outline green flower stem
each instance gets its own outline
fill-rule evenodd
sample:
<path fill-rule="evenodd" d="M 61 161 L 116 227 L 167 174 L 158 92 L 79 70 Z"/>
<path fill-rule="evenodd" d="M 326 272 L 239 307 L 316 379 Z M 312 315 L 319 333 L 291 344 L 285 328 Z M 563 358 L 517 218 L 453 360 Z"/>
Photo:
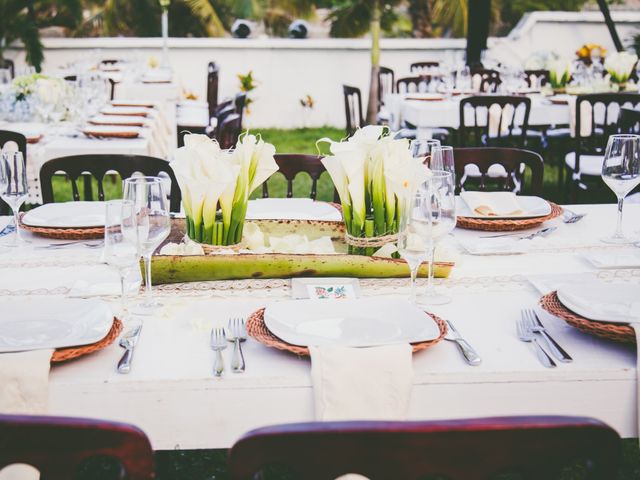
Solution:
<path fill-rule="evenodd" d="M 364 231 L 365 229 L 365 237 L 366 237 L 370 238 L 375 236 L 375 228 L 374 221 L 370 219 L 366 219 L 365 222 Z M 364 247 L 365 255 L 370 256 L 375 252 L 375 248 L 373 247 L 366 247 L 365 249 Z"/>

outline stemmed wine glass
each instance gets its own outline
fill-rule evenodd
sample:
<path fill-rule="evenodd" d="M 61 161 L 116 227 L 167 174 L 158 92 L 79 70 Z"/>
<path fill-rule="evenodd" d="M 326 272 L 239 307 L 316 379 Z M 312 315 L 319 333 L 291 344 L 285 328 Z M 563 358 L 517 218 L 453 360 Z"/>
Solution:
<path fill-rule="evenodd" d="M 616 230 L 613 236 L 602 239 L 603 242 L 620 244 L 634 241 L 624 236 L 622 229 L 623 207 L 624 198 L 640 183 L 640 135 L 624 134 L 610 136 L 606 147 L 602 169 L 602 179 L 617 197 L 617 206 L 618 214 Z"/>
<path fill-rule="evenodd" d="M 432 148 L 431 155 L 431 159 L 428 167 L 433 170 L 439 170 L 449 172 L 451 173 L 454 185 L 455 187 L 455 170 L 454 151 L 452 146 L 437 145 Z"/>
<path fill-rule="evenodd" d="M 398 243 L 398 251 L 408 264 L 411 272 L 411 301 L 420 305 L 435 305 L 450 302 L 450 297 L 437 292 L 433 284 L 433 273 L 434 254 L 436 243 L 454 229 L 456 222 L 454 185 L 451 173 L 444 171 L 433 171 L 431 177 L 418 189 L 408 205 L 404 206 L 401 213 Z M 427 289 L 424 295 L 416 297 L 416 278 L 419 267 L 424 260 L 428 261 L 428 272 Z"/>
<path fill-rule="evenodd" d="M 121 321 L 126 316 L 125 299 L 125 277 L 136 267 L 140 257 L 138 253 L 136 225 L 136 215 L 133 202 L 129 200 L 114 200 L 106 202 L 104 248 L 104 259 L 107 264 L 117 269 L 120 276 L 121 288 Z"/>
<path fill-rule="evenodd" d="M 140 305 L 142 314 L 151 314 L 153 310 L 162 305 L 153 299 L 151 280 L 151 257 L 156 248 L 166 239 L 170 232 L 170 221 L 168 199 L 163 186 L 163 179 L 156 177 L 132 177 L 124 180 L 124 199 L 132 201 L 136 219 L 136 230 L 138 253 L 143 258 L 145 267 L 145 282 L 146 300 Z"/>
<path fill-rule="evenodd" d="M 28 189 L 26 167 L 22 152 L 17 151 L 15 152 L 2 152 L 0 159 L 0 196 L 11 208 L 13 212 L 15 225 L 15 234 L 12 246 L 21 246 L 22 240 L 19 231 L 19 211 L 21 206 L 28 197 Z"/>
<path fill-rule="evenodd" d="M 411 154 L 413 158 L 418 159 L 426 166 L 430 168 L 430 163 L 433 149 L 441 145 L 440 141 L 436 139 L 428 139 L 424 140 L 412 140 L 410 144 L 410 148 Z"/>

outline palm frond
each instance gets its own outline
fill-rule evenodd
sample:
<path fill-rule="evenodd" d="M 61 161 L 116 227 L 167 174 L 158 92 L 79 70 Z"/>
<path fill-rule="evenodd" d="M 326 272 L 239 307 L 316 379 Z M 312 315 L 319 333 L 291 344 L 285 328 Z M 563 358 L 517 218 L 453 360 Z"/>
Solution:
<path fill-rule="evenodd" d="M 184 0 L 189 7 L 194 15 L 200 19 L 205 26 L 208 36 L 223 36 L 225 33 L 225 29 L 222 21 L 213 5 L 207 0 Z"/>

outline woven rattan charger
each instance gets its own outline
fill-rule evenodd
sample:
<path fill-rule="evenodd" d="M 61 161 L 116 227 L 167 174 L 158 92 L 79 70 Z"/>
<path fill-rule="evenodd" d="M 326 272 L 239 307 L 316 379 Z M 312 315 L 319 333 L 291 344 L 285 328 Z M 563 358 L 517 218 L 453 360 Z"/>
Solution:
<path fill-rule="evenodd" d="M 83 240 L 100 239 L 104 237 L 104 227 L 72 228 L 50 227 L 37 227 L 26 225 L 22 222 L 24 212 L 20 214 L 20 228 L 40 236 L 48 238 L 66 240 Z"/>
<path fill-rule="evenodd" d="M 118 319 L 114 317 L 113 323 L 110 330 L 104 338 L 95 343 L 86 345 L 56 349 L 52 356 L 51 363 L 61 363 L 104 349 L 115 341 L 120 334 L 123 328 L 122 322 Z"/>
<path fill-rule="evenodd" d="M 519 219 L 495 219 L 487 218 L 457 217 L 457 221 L 456 226 L 461 228 L 474 230 L 489 231 L 515 231 L 528 229 L 537 227 L 545 222 L 560 216 L 563 212 L 563 208 L 553 202 L 548 202 L 551 208 L 551 212 L 547 216 Z"/>
<path fill-rule="evenodd" d="M 552 315 L 562 319 L 570 325 L 583 332 L 600 337 L 619 342 L 626 343 L 635 343 L 635 333 L 631 326 L 622 324 L 590 320 L 577 314 L 570 310 L 561 303 L 555 291 L 542 297 L 539 302 L 540 306 L 546 311 Z"/>
<path fill-rule="evenodd" d="M 297 346 L 290 344 L 282 340 L 271 333 L 264 322 L 264 307 L 249 316 L 246 323 L 247 330 L 248 334 L 261 343 L 267 346 L 293 353 L 300 356 L 309 356 L 310 354 L 308 347 Z M 427 341 L 414 343 L 411 344 L 414 353 L 423 350 L 436 344 L 442 340 L 447 332 L 447 327 L 445 321 L 435 315 L 427 313 L 435 321 L 438 326 L 439 332 L 439 336 L 435 339 Z"/>

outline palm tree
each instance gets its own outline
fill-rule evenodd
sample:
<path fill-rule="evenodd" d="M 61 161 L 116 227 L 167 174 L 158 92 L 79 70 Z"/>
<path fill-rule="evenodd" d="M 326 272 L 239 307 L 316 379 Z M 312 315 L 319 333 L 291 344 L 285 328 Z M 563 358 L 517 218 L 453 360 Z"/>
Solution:
<path fill-rule="evenodd" d="M 401 2 L 397 0 L 350 0 L 344 2 L 332 10 L 328 17 L 331 24 L 330 36 L 339 37 L 359 37 L 370 31 L 371 39 L 371 68 L 370 85 L 367 106 L 366 120 L 368 124 L 375 124 L 378 110 L 378 94 L 379 86 L 378 81 L 380 50 L 380 43 L 381 29 L 390 27 L 395 19 L 393 7 Z"/>
<path fill-rule="evenodd" d="M 412 24 L 412 29 L 413 37 L 418 38 L 427 38 L 432 36 L 432 21 L 431 17 L 433 0 L 409 0 L 408 11 Z"/>

